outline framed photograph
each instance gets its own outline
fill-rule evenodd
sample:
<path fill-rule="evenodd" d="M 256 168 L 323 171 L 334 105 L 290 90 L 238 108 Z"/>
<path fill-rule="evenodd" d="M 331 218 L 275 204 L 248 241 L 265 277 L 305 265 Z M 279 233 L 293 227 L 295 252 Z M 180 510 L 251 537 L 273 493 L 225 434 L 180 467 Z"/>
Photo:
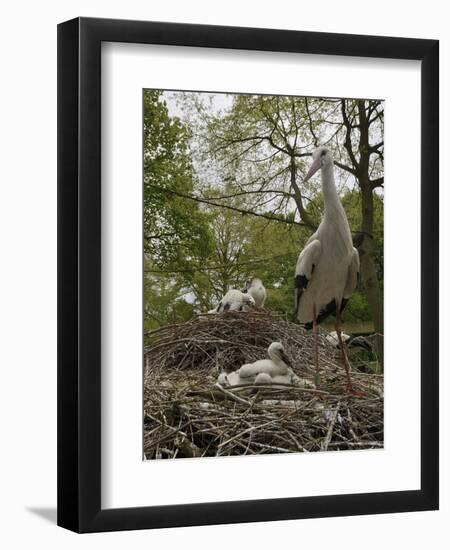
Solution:
<path fill-rule="evenodd" d="M 76 533 L 427 510 L 438 509 L 438 41 L 430 40 L 150 22 L 77 18 L 58 26 L 58 524 Z"/>

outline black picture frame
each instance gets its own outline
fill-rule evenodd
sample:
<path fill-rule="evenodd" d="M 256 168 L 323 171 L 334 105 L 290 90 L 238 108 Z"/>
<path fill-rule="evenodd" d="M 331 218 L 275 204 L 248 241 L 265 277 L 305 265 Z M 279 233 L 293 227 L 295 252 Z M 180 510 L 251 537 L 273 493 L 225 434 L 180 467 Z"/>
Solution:
<path fill-rule="evenodd" d="M 438 509 L 438 431 L 438 168 L 438 142 L 439 134 L 438 89 L 439 42 L 431 40 L 182 24 L 85 18 L 77 18 L 58 25 L 58 520 L 58 525 L 77 532 L 91 532 L 261 521 L 429 510 Z M 126 508 L 101 510 L 101 141 L 101 45 L 103 41 L 367 57 L 420 60 L 421 66 L 421 484 L 420 490 L 178 505 Z"/>

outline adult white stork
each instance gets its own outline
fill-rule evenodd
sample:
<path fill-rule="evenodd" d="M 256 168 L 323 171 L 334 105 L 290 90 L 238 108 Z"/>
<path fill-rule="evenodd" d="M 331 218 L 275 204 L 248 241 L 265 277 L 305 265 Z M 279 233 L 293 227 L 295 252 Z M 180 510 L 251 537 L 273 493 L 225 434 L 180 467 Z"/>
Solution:
<path fill-rule="evenodd" d="M 324 213 L 323 218 L 317 230 L 307 242 L 298 259 L 295 272 L 295 316 L 299 322 L 309 328 L 313 327 L 314 339 L 314 354 L 316 374 L 315 380 L 316 386 L 320 385 L 317 325 L 330 314 L 334 314 L 336 318 L 335 326 L 346 374 L 348 391 L 355 393 L 352 386 L 348 358 L 342 338 L 341 313 L 356 286 L 359 272 L 359 253 L 353 246 L 349 224 L 335 186 L 333 157 L 326 147 L 319 147 L 312 154 L 313 162 L 304 180 L 306 183 L 320 168 L 324 201 Z"/>

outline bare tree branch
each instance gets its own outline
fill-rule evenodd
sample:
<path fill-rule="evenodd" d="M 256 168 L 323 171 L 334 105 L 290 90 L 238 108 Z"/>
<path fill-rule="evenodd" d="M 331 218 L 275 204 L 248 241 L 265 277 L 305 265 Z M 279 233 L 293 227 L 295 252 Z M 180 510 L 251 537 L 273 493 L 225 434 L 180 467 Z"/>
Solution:
<path fill-rule="evenodd" d="M 312 119 L 308 104 L 309 98 L 305 98 L 304 100 L 305 102 L 305 106 L 308 118 L 310 132 L 313 137 L 314 143 L 314 144 L 317 148 L 318 143 L 318 139 L 313 128 Z"/>
<path fill-rule="evenodd" d="M 351 124 L 346 111 L 346 102 L 343 98 L 341 101 L 341 108 L 344 125 L 346 129 L 344 145 L 354 168 L 357 169 L 358 163 L 355 156 L 353 152 L 351 140 Z"/>
<path fill-rule="evenodd" d="M 286 219 L 275 216 L 265 213 L 260 213 L 225 204 L 221 204 L 196 196 L 189 195 L 173 190 L 163 188 L 150 184 L 149 186 L 157 191 L 177 196 L 201 203 L 208 204 L 208 205 L 227 209 L 241 213 L 245 215 L 251 215 L 257 217 L 261 217 L 273 221 L 294 225 L 308 227 L 315 230 L 317 226 L 311 226 L 303 222 L 298 222 L 294 220 Z"/>
<path fill-rule="evenodd" d="M 334 164 L 343 170 L 353 175 L 354 176 L 356 176 L 356 172 L 354 168 L 348 166 L 338 161 L 334 160 Z"/>
<path fill-rule="evenodd" d="M 374 189 L 378 187 L 382 187 L 384 184 L 384 177 L 380 177 L 373 180 L 370 180 L 370 184 L 372 189 Z"/>

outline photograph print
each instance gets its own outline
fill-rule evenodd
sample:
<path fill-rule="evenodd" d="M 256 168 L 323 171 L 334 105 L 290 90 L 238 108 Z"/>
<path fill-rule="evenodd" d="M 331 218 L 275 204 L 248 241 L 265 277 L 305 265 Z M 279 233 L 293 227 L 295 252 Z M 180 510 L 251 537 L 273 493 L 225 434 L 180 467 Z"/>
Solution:
<path fill-rule="evenodd" d="M 384 444 L 383 272 L 384 152 L 384 103 L 383 99 L 281 96 L 144 89 L 143 94 L 143 460 L 315 452 L 380 450 Z"/>

